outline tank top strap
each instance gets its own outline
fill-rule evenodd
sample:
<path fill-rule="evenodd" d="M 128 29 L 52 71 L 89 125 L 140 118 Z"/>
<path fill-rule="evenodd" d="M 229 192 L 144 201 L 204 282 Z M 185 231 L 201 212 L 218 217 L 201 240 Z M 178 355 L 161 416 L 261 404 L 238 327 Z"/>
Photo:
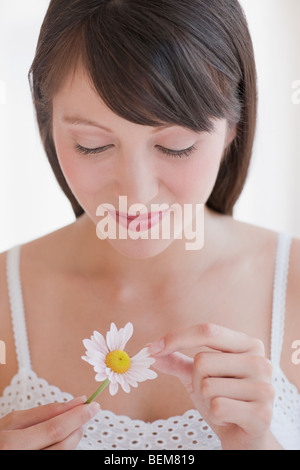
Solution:
<path fill-rule="evenodd" d="M 20 271 L 20 259 L 21 245 L 17 245 L 7 250 L 6 261 L 6 270 L 8 291 L 11 313 L 12 323 L 19 370 L 24 369 L 31 369 L 31 364 L 27 333 L 24 308 L 21 282 Z"/>
<path fill-rule="evenodd" d="M 274 281 L 273 292 L 272 326 L 271 329 L 271 347 L 270 358 L 273 366 L 280 368 L 280 361 L 284 335 L 285 320 L 286 291 L 287 287 L 289 264 L 290 250 L 292 238 L 289 234 L 283 232 L 278 234 L 277 253 L 276 257 Z"/>

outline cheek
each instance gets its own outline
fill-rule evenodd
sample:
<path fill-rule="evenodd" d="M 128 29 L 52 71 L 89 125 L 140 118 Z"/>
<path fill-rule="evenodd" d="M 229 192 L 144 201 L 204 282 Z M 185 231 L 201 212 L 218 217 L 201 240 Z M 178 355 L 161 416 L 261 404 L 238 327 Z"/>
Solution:
<path fill-rule="evenodd" d="M 93 196 L 107 184 L 108 174 L 102 161 L 100 166 L 96 159 L 86 157 L 86 160 L 78 154 L 76 150 L 69 144 L 64 143 L 62 138 L 61 140 L 58 135 L 55 140 L 58 159 L 61 168 L 67 182 L 73 193 L 78 199 L 82 200 L 82 197 L 88 196 Z"/>
<path fill-rule="evenodd" d="M 219 169 L 222 153 L 222 149 L 215 153 L 205 153 L 201 151 L 196 151 L 194 155 L 185 162 L 178 162 L 179 164 L 169 172 L 170 180 L 170 185 L 172 185 L 172 190 L 183 203 L 187 203 L 196 201 L 199 203 L 206 203 L 212 191 L 216 181 Z M 180 163 L 185 163 L 181 165 Z"/>

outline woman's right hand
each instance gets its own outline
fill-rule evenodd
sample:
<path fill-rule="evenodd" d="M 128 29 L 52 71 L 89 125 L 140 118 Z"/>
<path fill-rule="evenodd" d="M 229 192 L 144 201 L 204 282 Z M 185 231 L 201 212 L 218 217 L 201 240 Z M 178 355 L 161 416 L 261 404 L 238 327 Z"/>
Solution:
<path fill-rule="evenodd" d="M 57 403 L 45 405 L 26 410 L 11 412 L 0 420 L 0 450 L 75 450 L 82 437 L 82 426 L 92 418 L 99 411 L 100 407 L 98 403 L 84 404 L 87 397 L 80 397 L 65 403 Z"/>

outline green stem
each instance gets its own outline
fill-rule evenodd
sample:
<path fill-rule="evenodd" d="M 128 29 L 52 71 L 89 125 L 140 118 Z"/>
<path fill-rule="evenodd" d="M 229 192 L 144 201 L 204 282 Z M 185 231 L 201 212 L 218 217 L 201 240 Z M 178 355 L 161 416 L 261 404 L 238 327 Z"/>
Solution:
<path fill-rule="evenodd" d="M 85 403 L 86 404 L 91 403 L 104 389 L 109 383 L 109 379 L 106 379 L 96 391 Z"/>

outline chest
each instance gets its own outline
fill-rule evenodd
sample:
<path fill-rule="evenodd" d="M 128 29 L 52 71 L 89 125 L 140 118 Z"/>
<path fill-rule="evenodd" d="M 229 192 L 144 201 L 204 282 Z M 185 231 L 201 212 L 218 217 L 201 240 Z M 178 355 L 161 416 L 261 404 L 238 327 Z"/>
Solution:
<path fill-rule="evenodd" d="M 92 394 L 100 384 L 95 382 L 93 368 L 80 358 L 86 352 L 81 340 L 91 337 L 94 329 L 104 334 L 109 328 L 111 322 L 115 322 L 118 328 L 123 327 L 130 320 L 134 326 L 134 333 L 126 348 L 129 355 L 134 355 L 146 344 L 160 338 L 171 330 L 184 328 L 206 322 L 213 322 L 264 340 L 267 356 L 270 349 L 270 333 L 272 304 L 274 263 L 265 259 L 255 259 L 250 262 L 238 263 L 230 269 L 225 266 L 217 271 L 213 270 L 201 279 L 186 279 L 179 285 L 167 287 L 152 293 L 142 289 L 137 292 L 129 288 L 116 292 L 106 280 L 99 282 L 73 277 L 57 276 L 37 276 L 33 273 L 23 279 L 24 306 L 27 318 L 27 327 L 33 368 L 39 377 L 43 377 L 51 384 L 75 396 Z M 117 414 L 125 414 L 133 419 L 141 419 L 148 421 L 182 414 L 195 407 L 178 378 L 172 375 L 160 373 L 157 379 L 144 382 L 127 394 L 121 390 L 112 398 L 107 389 L 97 398 L 103 409 L 108 409 Z M 198 351 L 188 350 L 183 352 L 191 357 Z"/>

